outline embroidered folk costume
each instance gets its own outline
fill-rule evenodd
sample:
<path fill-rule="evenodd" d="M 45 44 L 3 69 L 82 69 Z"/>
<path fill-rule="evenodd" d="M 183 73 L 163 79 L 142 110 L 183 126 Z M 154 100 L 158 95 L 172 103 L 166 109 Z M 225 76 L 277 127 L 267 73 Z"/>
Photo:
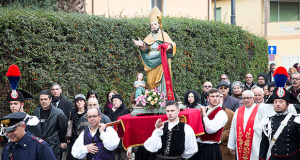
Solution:
<path fill-rule="evenodd" d="M 206 111 L 207 116 L 203 118 L 203 122 L 205 133 L 205 134 L 200 136 L 197 138 L 198 146 L 198 152 L 193 156 L 193 160 L 200 160 L 213 159 L 215 160 L 222 159 L 221 153 L 218 145 L 220 142 L 221 137 L 223 129 L 228 120 L 227 114 L 225 112 L 218 104 L 216 107 L 210 108 Z"/>
<path fill-rule="evenodd" d="M 163 128 L 164 129 L 158 129 L 158 128 L 154 130 L 151 137 L 147 139 L 144 145 L 147 150 L 151 152 L 158 152 L 157 157 L 161 159 L 183 159 L 181 158 L 187 159 L 194 155 L 197 151 L 197 145 L 194 131 L 193 130 L 188 124 L 183 123 L 178 121 L 170 123 L 166 122 Z"/>

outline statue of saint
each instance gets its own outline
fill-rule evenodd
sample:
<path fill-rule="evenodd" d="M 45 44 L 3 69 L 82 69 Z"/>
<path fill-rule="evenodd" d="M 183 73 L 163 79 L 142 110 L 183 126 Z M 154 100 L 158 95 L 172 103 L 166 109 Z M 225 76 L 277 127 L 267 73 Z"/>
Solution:
<path fill-rule="evenodd" d="M 150 20 L 151 32 L 143 41 L 139 38 L 136 40 L 132 39 L 135 45 L 140 48 L 140 54 L 144 65 L 144 69 L 147 73 L 147 81 L 150 91 L 156 87 L 157 87 L 159 91 L 164 92 L 170 95 L 172 94 L 174 95 L 172 87 L 166 87 L 166 84 L 171 86 L 171 62 L 170 58 L 174 56 L 176 52 L 176 45 L 170 38 L 167 33 L 162 30 L 161 24 L 161 20 L 162 14 L 158 8 L 154 7 L 150 14 Z M 166 59 L 162 59 L 160 45 L 168 43 L 168 47 L 164 49 L 166 49 Z M 169 72 L 167 78 L 165 78 L 165 71 Z M 162 63 L 167 64 L 163 67 Z M 168 69 L 165 68 L 168 67 Z"/>

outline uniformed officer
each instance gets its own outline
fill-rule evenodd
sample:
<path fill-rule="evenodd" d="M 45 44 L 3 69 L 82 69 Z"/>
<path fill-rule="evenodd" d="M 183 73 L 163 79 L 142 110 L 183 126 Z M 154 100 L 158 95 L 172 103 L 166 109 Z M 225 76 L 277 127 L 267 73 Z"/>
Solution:
<path fill-rule="evenodd" d="M 2 160 L 56 160 L 56 159 L 51 149 L 47 143 L 43 140 L 33 135 L 28 131 L 25 130 L 26 126 L 26 125 L 23 120 L 26 116 L 26 113 L 22 112 L 15 112 L 17 113 L 12 113 L 0 119 L 1 123 L 1 130 L 3 130 L 10 141 L 4 148 L 2 154 Z"/>
<path fill-rule="evenodd" d="M 276 70 L 273 75 L 275 75 L 274 77 L 277 88 L 273 89 L 273 96 L 265 103 L 274 104 L 274 109 L 276 113 L 274 116 L 267 116 L 263 118 L 261 122 L 263 126 L 262 138 L 260 146 L 260 151 L 259 158 L 262 160 L 268 159 L 273 160 L 298 160 L 300 156 L 299 148 L 300 144 L 300 115 L 294 115 L 288 111 L 289 104 L 299 103 L 296 97 L 291 94 L 283 87 L 285 85 L 278 82 L 286 83 L 286 79 L 279 78 L 280 81 L 277 82 L 278 76 L 276 76 Z M 285 73 L 281 73 L 281 76 L 285 74 L 287 78 L 287 72 Z"/>
<path fill-rule="evenodd" d="M 18 84 L 21 74 L 17 65 L 11 65 L 8 70 L 6 74 L 10 83 L 12 90 L 7 94 L 7 98 L 6 102 L 8 102 L 9 103 L 11 112 L 24 112 L 24 101 L 27 100 L 33 99 L 33 96 L 29 93 L 23 90 L 17 89 Z M 40 123 L 39 119 L 35 116 L 31 116 L 27 114 L 25 119 L 24 121 L 26 125 L 26 129 L 30 131 L 30 133 L 34 134 L 36 136 L 41 137 L 41 130 Z"/>
<path fill-rule="evenodd" d="M 33 98 L 33 96 L 29 93 L 23 90 L 18 89 L 17 88 L 16 93 L 18 96 L 14 98 L 12 95 L 12 91 L 9 92 L 7 96 L 7 100 L 5 101 L 9 102 L 11 112 L 24 112 L 24 100 L 34 99 Z M 41 128 L 39 119 L 35 116 L 31 116 L 28 114 L 26 114 L 24 121 L 26 125 L 26 130 L 30 131 L 30 133 L 31 133 L 38 137 L 41 137 Z"/>

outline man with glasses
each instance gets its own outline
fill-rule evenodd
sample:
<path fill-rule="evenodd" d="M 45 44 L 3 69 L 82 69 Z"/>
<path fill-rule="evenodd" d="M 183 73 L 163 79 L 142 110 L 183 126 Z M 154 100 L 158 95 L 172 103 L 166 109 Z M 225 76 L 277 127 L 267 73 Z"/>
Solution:
<path fill-rule="evenodd" d="M 231 85 L 229 78 L 228 80 L 228 75 L 226 74 L 221 74 L 220 78 L 220 82 L 224 81 L 228 82 L 229 86 L 229 90 L 228 95 L 230 95 L 231 96 L 233 92 L 232 89 L 232 83 Z"/>
<path fill-rule="evenodd" d="M 298 72 L 294 72 L 296 73 L 293 73 L 291 77 L 292 84 L 293 85 L 288 88 L 287 87 L 287 91 L 294 95 L 300 102 L 300 93 L 299 95 L 300 91 L 300 73 Z"/>
<path fill-rule="evenodd" d="M 37 137 L 26 130 L 26 125 L 24 121 L 25 117 L 26 117 L 26 113 L 22 112 L 16 112 L 8 115 L 0 119 L 1 123 L 1 127 L 5 134 L 9 139 L 10 141 L 3 149 L 2 156 L 2 160 L 22 159 L 39 160 L 51 160 L 56 159 L 51 149 L 47 143 L 43 140 Z"/>
<path fill-rule="evenodd" d="M 87 114 L 86 114 L 82 116 L 81 116 L 79 120 L 79 124 L 77 130 L 77 134 L 78 136 L 81 132 L 89 127 L 89 123 L 87 118 Z M 89 98 L 87 102 L 87 109 L 94 107 L 101 109 L 99 108 L 101 108 L 99 104 L 97 99 L 95 98 Z M 101 118 L 100 123 L 106 123 L 104 124 L 111 122 L 111 119 L 106 115 L 102 113 L 99 114 L 101 114 Z"/>
<path fill-rule="evenodd" d="M 252 74 L 248 73 L 247 75 L 246 73 L 245 80 L 244 90 L 251 90 L 251 88 L 255 85 L 257 85 L 253 82 L 253 78 Z"/>
<path fill-rule="evenodd" d="M 227 147 L 231 150 L 232 154 L 236 154 L 237 160 L 248 159 L 254 160 L 258 159 L 259 149 L 259 144 L 260 140 L 259 140 L 258 136 L 255 135 L 254 132 L 253 128 L 258 124 L 256 116 L 258 108 L 258 105 L 254 103 L 254 94 L 251 90 L 247 90 L 242 93 L 244 107 L 242 106 L 234 113 L 234 117 L 233 118 Z"/>
<path fill-rule="evenodd" d="M 209 91 L 212 87 L 212 83 L 207 81 L 207 83 L 206 81 L 203 85 L 203 89 L 202 87 L 203 93 L 201 94 L 200 101 L 201 105 L 206 106 L 208 105 L 207 100 L 207 95 L 208 89 Z"/>
<path fill-rule="evenodd" d="M 218 87 L 217 87 L 219 91 L 224 97 L 223 101 L 223 105 L 227 108 L 233 111 L 234 113 L 235 111 L 235 110 L 239 108 L 240 104 L 239 106 L 239 101 L 236 99 L 228 95 L 229 90 L 229 86 L 228 82 L 224 81 L 223 81 L 219 83 Z"/>
<path fill-rule="evenodd" d="M 101 112 L 99 108 L 97 107 L 92 107 L 88 109 L 87 114 L 88 122 L 90 126 L 90 127 L 81 132 L 81 133 L 77 139 L 74 144 L 71 152 L 74 157 L 78 159 L 82 159 L 86 157 L 87 160 L 91 160 L 95 159 L 99 160 L 114 159 L 115 157 L 114 151 L 117 147 L 120 141 L 120 139 L 118 136 L 117 132 L 111 127 L 106 127 L 105 123 L 100 123 L 101 117 Z"/>

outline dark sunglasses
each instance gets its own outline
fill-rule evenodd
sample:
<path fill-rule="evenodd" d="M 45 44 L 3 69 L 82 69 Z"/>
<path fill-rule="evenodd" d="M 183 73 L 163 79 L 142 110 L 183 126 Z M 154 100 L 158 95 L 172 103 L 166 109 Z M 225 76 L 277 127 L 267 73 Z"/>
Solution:
<path fill-rule="evenodd" d="M 228 87 L 219 87 L 219 89 L 228 89 Z"/>

